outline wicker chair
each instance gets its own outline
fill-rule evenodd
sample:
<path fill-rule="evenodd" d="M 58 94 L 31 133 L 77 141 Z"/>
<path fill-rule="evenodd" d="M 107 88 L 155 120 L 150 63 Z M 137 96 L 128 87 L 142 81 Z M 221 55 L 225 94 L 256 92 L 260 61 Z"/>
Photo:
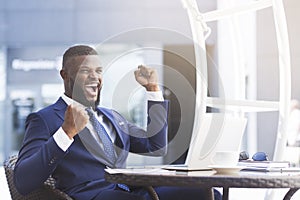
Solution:
<path fill-rule="evenodd" d="M 72 200 L 72 198 L 70 197 L 65 193 L 55 188 L 55 180 L 51 177 L 50 177 L 45 181 L 44 186 L 44 187 L 30 193 L 31 194 L 25 195 L 21 195 L 16 189 L 13 181 L 14 171 L 14 167 L 17 160 L 17 155 L 14 155 L 10 157 L 4 162 L 4 166 L 6 177 L 12 200 L 64 200 Z"/>
<path fill-rule="evenodd" d="M 14 171 L 14 167 L 17 160 L 17 155 L 14 155 L 10 157 L 4 162 L 4 166 L 6 177 L 12 200 L 72 200 L 72 198 L 70 197 L 65 193 L 55 188 L 55 180 L 51 176 L 45 181 L 44 186 L 44 187 L 34 191 L 27 195 L 22 195 L 17 191 L 13 181 Z M 159 198 L 157 194 L 153 188 L 149 186 L 149 187 L 145 186 L 144 189 L 149 193 L 150 197 L 154 200 L 158 200 Z"/>

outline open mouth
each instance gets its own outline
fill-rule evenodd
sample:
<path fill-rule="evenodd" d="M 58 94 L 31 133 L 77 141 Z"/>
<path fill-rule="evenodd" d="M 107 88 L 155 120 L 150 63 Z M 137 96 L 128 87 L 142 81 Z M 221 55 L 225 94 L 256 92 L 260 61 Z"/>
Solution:
<path fill-rule="evenodd" d="M 99 89 L 100 85 L 97 81 L 97 84 L 96 82 L 94 83 L 89 83 L 85 85 L 85 89 L 87 94 L 92 97 L 96 97 L 98 94 Z"/>

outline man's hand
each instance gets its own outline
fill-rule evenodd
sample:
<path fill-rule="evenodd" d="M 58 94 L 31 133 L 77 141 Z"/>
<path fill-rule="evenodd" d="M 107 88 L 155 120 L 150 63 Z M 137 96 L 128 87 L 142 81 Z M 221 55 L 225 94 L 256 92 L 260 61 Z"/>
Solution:
<path fill-rule="evenodd" d="M 89 119 L 89 117 L 85 109 L 86 108 L 81 105 L 76 103 L 72 103 L 74 104 L 69 105 L 65 113 L 64 122 L 62 126 L 62 128 L 69 137 L 70 139 L 72 138 L 80 132 L 86 125 Z"/>
<path fill-rule="evenodd" d="M 137 70 L 134 72 L 136 81 L 140 84 L 145 87 L 147 91 L 160 91 L 160 89 L 158 85 L 158 78 L 157 71 L 154 69 L 141 65 L 139 65 Z"/>

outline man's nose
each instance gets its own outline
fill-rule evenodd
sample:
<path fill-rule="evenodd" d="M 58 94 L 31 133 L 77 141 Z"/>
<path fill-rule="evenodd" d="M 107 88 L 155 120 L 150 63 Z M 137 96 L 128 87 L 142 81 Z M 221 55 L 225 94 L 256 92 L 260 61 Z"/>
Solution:
<path fill-rule="evenodd" d="M 96 71 L 92 70 L 91 70 L 89 74 L 89 77 L 92 78 L 98 78 L 100 76 Z"/>

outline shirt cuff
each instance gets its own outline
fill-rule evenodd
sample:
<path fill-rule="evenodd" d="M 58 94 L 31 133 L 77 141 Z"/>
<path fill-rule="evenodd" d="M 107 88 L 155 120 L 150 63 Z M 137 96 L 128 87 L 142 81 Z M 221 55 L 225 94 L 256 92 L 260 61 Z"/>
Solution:
<path fill-rule="evenodd" d="M 62 128 L 61 126 L 53 136 L 54 140 L 59 147 L 65 152 L 70 146 L 73 142 L 74 141 L 73 137 L 72 139 L 69 138 Z"/>
<path fill-rule="evenodd" d="M 162 91 L 148 91 L 146 92 L 147 98 L 148 100 L 153 101 L 164 101 L 164 100 L 163 96 Z"/>

